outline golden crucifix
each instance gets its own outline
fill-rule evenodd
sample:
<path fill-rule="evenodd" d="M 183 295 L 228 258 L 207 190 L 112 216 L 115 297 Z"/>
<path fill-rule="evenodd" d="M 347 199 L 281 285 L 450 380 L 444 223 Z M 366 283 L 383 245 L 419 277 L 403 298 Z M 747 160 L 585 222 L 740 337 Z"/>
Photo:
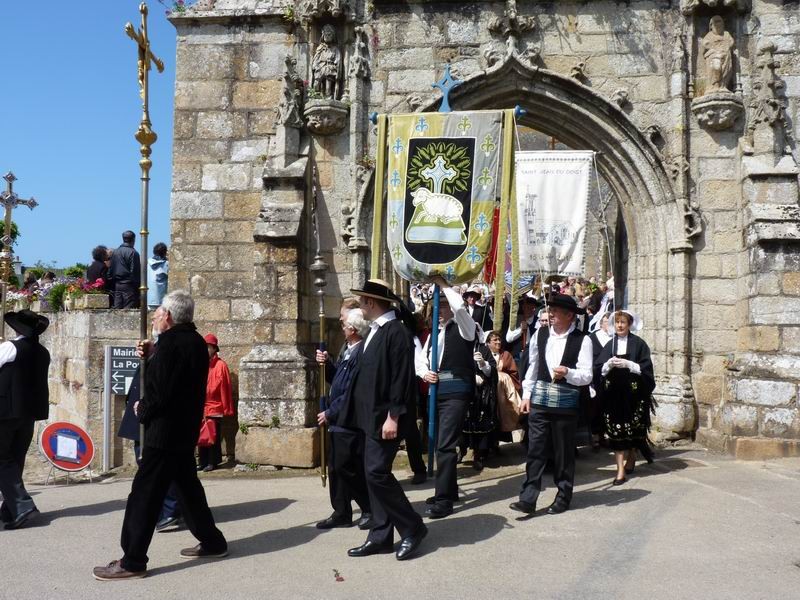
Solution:
<path fill-rule="evenodd" d="M 152 129 L 149 117 L 149 72 L 153 63 L 159 72 L 163 72 L 164 63 L 154 55 L 150 49 L 150 42 L 147 31 L 148 7 L 143 1 L 139 7 L 141 18 L 141 28 L 137 31 L 130 22 L 125 25 L 125 33 L 137 44 L 138 52 L 137 72 L 143 111 L 141 121 L 134 137 L 140 143 L 141 193 L 140 267 L 140 340 L 148 340 L 147 269 L 148 220 L 149 187 L 151 162 L 151 146 L 157 141 L 157 135 Z M 140 370 L 140 395 L 145 393 L 145 365 L 143 360 Z M 143 429 L 140 429 L 140 439 L 143 443 Z"/>

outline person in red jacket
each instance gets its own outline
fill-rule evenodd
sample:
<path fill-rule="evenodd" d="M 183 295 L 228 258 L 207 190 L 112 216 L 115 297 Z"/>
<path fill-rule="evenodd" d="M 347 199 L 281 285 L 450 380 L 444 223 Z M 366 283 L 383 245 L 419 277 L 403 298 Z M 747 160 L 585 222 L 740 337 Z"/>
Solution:
<path fill-rule="evenodd" d="M 204 418 L 214 420 L 216 424 L 216 439 L 213 446 L 199 448 L 199 460 L 198 471 L 212 472 L 221 462 L 222 458 L 221 448 L 222 418 L 234 415 L 230 374 L 227 364 L 219 356 L 218 338 L 212 334 L 207 334 L 204 338 L 207 345 L 209 357 L 209 367 L 204 414 Z"/>

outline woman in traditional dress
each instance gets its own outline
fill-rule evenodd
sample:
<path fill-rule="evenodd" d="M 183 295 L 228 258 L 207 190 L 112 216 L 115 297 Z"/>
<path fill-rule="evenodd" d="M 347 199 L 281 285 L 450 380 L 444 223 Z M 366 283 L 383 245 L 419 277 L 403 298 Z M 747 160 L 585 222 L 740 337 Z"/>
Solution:
<path fill-rule="evenodd" d="M 473 468 L 477 471 L 482 471 L 484 467 L 483 462 L 494 445 L 494 435 L 498 426 L 497 399 L 497 384 L 498 378 L 497 365 L 489 348 L 482 343 L 474 353 L 476 386 L 474 394 L 468 406 L 463 428 L 462 442 L 460 449 L 460 459 L 465 455 L 467 448 L 473 449 Z"/>
<path fill-rule="evenodd" d="M 486 345 L 497 367 L 497 388 L 496 392 L 498 420 L 498 441 L 510 441 L 510 435 L 506 435 L 507 440 L 502 440 L 503 434 L 507 434 L 521 428 L 520 421 L 521 384 L 517 367 L 513 357 L 510 352 L 501 350 L 502 342 L 501 334 L 495 330 L 488 334 Z"/>
<path fill-rule="evenodd" d="M 599 382 L 598 390 L 601 394 L 606 435 L 615 454 L 617 472 L 613 484 L 620 485 L 627 481 L 626 473 L 632 473 L 635 466 L 635 450 L 646 446 L 652 403 L 651 394 L 655 387 L 653 368 L 648 345 L 630 330 L 640 330 L 639 319 L 629 310 L 619 310 L 614 313 L 615 336 L 601 351 L 595 362 L 595 381 Z"/>

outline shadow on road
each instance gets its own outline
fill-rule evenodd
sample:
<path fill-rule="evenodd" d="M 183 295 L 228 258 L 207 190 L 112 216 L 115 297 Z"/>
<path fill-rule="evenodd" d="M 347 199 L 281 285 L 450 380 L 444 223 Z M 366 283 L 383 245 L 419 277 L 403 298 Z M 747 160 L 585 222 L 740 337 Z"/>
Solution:
<path fill-rule="evenodd" d="M 214 518 L 217 523 L 221 523 L 239 521 L 258 517 L 269 514 L 280 512 L 296 501 L 288 498 L 269 498 L 245 502 L 211 507 Z"/>
<path fill-rule="evenodd" d="M 471 514 L 466 516 L 456 516 L 434 521 L 427 521 L 429 533 L 422 546 L 422 556 L 431 553 L 441 548 L 454 547 L 476 544 L 488 540 L 510 526 L 506 518 L 495 514 Z"/>

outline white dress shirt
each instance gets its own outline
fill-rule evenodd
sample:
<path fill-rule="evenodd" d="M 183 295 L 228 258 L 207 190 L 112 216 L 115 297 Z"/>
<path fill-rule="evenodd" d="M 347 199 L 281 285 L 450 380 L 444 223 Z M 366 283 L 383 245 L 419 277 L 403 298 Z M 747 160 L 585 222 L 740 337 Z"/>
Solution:
<path fill-rule="evenodd" d="M 12 362 L 16 359 L 17 353 L 16 346 L 10 341 L 6 341 L 1 343 L 0 344 L 0 367 L 8 363 Z M 23 338 L 23 336 L 19 336 L 15 338 L 14 337 L 15 341 Z"/>
<path fill-rule="evenodd" d="M 522 323 L 521 323 L 519 327 L 513 330 L 509 329 L 506 334 L 506 343 L 512 343 L 521 337 L 524 326 L 530 326 L 535 321 L 536 315 L 534 314 Z M 527 342 L 530 343 L 530 340 Z"/>
<path fill-rule="evenodd" d="M 440 325 L 438 333 L 438 345 L 437 349 L 438 359 L 435 364 L 440 365 L 444 353 L 445 339 L 445 331 L 448 324 L 453 321 L 457 324 L 459 332 L 462 338 L 468 341 L 474 341 L 478 327 L 467 311 L 463 298 L 452 288 L 441 288 L 446 296 L 454 316 L 444 324 Z M 437 370 L 430 368 L 430 346 L 431 336 L 429 336 L 425 343 L 415 355 L 415 372 L 421 377 L 428 372 Z"/>
<path fill-rule="evenodd" d="M 390 310 L 385 313 L 373 321 L 370 325 L 370 331 L 364 343 L 364 351 L 366 351 L 370 341 L 375 333 L 379 330 L 378 329 L 388 322 L 396 319 L 396 316 L 393 310 Z"/>
<path fill-rule="evenodd" d="M 584 336 L 575 368 L 568 369 L 565 379 L 567 383 L 576 386 L 585 386 L 590 384 L 592 380 L 593 350 L 591 341 L 588 336 Z M 545 353 L 545 358 L 548 369 L 552 375 L 554 369 L 560 365 L 566 347 L 567 337 L 575 328 L 574 322 L 564 334 L 557 334 L 551 326 L 549 330 L 549 337 L 546 344 Z M 529 345 L 529 366 L 522 384 L 523 390 L 523 401 L 531 398 L 533 388 L 538 375 L 538 364 L 539 360 L 537 339 L 531 339 Z"/>

